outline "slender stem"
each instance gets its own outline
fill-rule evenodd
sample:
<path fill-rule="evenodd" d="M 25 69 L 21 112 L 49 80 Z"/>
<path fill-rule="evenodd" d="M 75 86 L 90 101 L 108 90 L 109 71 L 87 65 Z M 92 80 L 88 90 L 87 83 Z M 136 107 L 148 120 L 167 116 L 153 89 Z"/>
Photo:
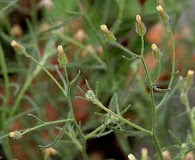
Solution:
<path fill-rule="evenodd" d="M 72 38 L 66 36 L 62 36 L 64 35 L 58 33 L 58 35 L 62 37 L 62 39 L 75 45 L 79 47 L 84 50 L 88 51 L 90 55 L 91 54 L 105 69 L 106 65 L 105 63 L 97 54 L 90 50 L 85 46 L 81 43 L 77 41 Z"/>
<path fill-rule="evenodd" d="M 157 71 L 157 76 L 154 82 L 154 83 L 158 83 L 157 82 L 159 79 L 161 75 L 161 62 L 162 61 L 158 60 L 158 62 L 157 66 L 158 64 L 157 68 L 158 66 Z"/>
<path fill-rule="evenodd" d="M 148 78 L 148 80 L 150 87 L 149 86 L 150 90 L 150 96 L 152 104 L 153 119 L 152 122 L 152 135 L 151 135 L 156 149 L 161 160 L 163 160 L 163 158 L 160 145 L 156 134 L 156 122 L 157 124 L 156 119 L 157 113 L 155 100 L 154 96 L 154 92 L 152 84 L 152 80 L 147 66 L 145 62 L 143 52 L 144 54 L 144 38 L 145 37 L 141 36 L 141 60 L 145 70 L 147 78 Z"/>
<path fill-rule="evenodd" d="M 167 26 L 170 33 L 172 44 L 172 71 L 169 86 L 168 84 L 168 88 L 172 88 L 173 80 L 174 82 L 175 72 L 176 61 L 175 52 L 175 43 L 174 38 L 171 27 L 168 22 Z"/>
<path fill-rule="evenodd" d="M 98 100 L 97 99 L 96 103 L 99 107 L 108 113 L 109 113 L 113 115 L 120 120 L 125 123 L 134 128 L 139 130 L 140 131 L 141 131 L 151 136 L 152 136 L 152 132 L 135 124 L 130 121 L 126 119 L 125 119 L 119 115 L 115 113 L 107 108 Z"/>
<path fill-rule="evenodd" d="M 171 89 L 174 81 L 175 73 L 176 58 L 175 55 L 175 43 L 173 33 L 169 23 L 167 23 L 168 30 L 169 30 L 172 43 L 172 68 L 171 77 L 169 82 L 168 89 Z M 167 92 L 166 92 L 161 101 L 157 106 L 157 110 L 158 110 L 163 106 L 166 101 L 167 96 L 169 95 L 170 91 L 169 91 Z"/>
<path fill-rule="evenodd" d="M 112 32 L 114 33 L 112 34 L 116 33 L 120 26 L 122 21 L 124 9 L 125 4 L 125 0 L 121 0 L 119 3 L 119 11 L 118 16 L 113 26 Z"/>
<path fill-rule="evenodd" d="M 100 131 L 105 128 L 105 125 L 103 124 L 101 125 L 91 132 L 85 136 L 86 141 L 87 140 L 94 137 L 94 135 Z"/>
<path fill-rule="evenodd" d="M 195 124 L 194 115 L 192 114 L 195 114 L 191 111 L 188 97 L 188 93 L 185 93 L 185 97 L 187 97 L 185 99 L 187 100 L 185 104 L 186 108 L 186 111 L 188 115 L 190 121 L 192 132 L 192 139 L 195 144 Z"/>
<path fill-rule="evenodd" d="M 15 113 L 22 98 L 24 94 L 30 85 L 32 81 L 40 71 L 41 69 L 52 79 L 62 92 L 65 96 L 65 92 L 63 88 L 59 83 L 51 74 L 48 70 L 43 67 L 44 63 L 45 65 L 46 59 L 46 57 L 44 60 L 43 58 L 41 62 L 38 62 L 37 60 L 27 53 L 26 52 L 26 57 L 30 58 L 32 60 L 38 65 L 35 69 L 31 76 L 29 77 L 28 78 L 22 88 L 15 101 L 14 106 L 13 106 L 11 111 L 9 115 L 9 117 L 12 117 Z"/>
<path fill-rule="evenodd" d="M 5 94 L 4 103 L 2 108 L 1 117 L 1 123 L 2 121 L 1 126 L 2 124 L 1 128 L 2 130 L 6 129 L 3 127 L 7 126 L 4 124 L 6 124 L 6 120 L 8 105 L 10 94 L 9 84 L 10 85 L 8 74 L 7 68 L 4 55 L 1 45 L 0 46 L 0 62 L 3 75 L 3 77 L 5 85 Z"/>
<path fill-rule="evenodd" d="M 83 156 L 84 160 L 88 160 L 88 156 L 86 150 L 86 141 L 85 136 L 82 131 L 77 121 L 76 120 L 74 113 L 73 107 L 71 99 L 71 86 L 68 75 L 67 67 L 66 66 L 64 67 L 65 73 L 65 79 L 68 86 L 68 90 L 66 92 L 67 98 L 66 96 L 70 112 L 69 113 L 69 118 L 72 119 L 74 125 L 79 133 L 80 138 L 81 137 L 82 141 L 82 145 L 81 147 L 80 142 L 79 144 L 77 143 L 78 148 L 80 149 Z"/>
<path fill-rule="evenodd" d="M 133 57 L 141 58 L 141 56 L 140 56 L 126 48 L 121 45 L 117 42 L 116 41 L 111 43 L 110 41 L 110 45 L 111 44 L 118 48 L 122 50 L 126 53 Z"/>
<path fill-rule="evenodd" d="M 143 59 L 144 56 L 144 36 L 141 36 L 141 54 L 140 54 Z"/>
<path fill-rule="evenodd" d="M 98 39 L 100 42 L 102 46 L 104 46 L 104 42 L 101 37 L 99 33 L 94 25 L 90 19 L 88 15 L 88 14 L 85 13 L 84 9 L 80 0 L 77 0 L 78 4 L 78 5 L 80 9 L 81 14 L 90 26 L 90 27 L 93 31 L 95 35 Z"/>
<path fill-rule="evenodd" d="M 25 82 L 22 88 L 17 96 L 17 97 L 12 108 L 11 109 L 10 114 L 9 112 L 9 117 L 12 117 L 14 115 L 18 108 L 19 104 L 20 103 L 22 99 L 24 94 L 30 85 L 32 81 L 34 78 L 33 76 L 29 77 L 28 78 Z"/>
<path fill-rule="evenodd" d="M 5 16 L 6 11 L 18 2 L 20 0 L 12 0 L 12 1 L 7 4 L 9 5 L 4 6 L 6 7 L 1 8 L 0 13 L 0 18 L 3 16 Z"/>
<path fill-rule="evenodd" d="M 53 121 L 45 122 L 42 124 L 36 126 L 28 129 L 21 133 L 21 135 L 24 135 L 28 133 L 41 128 L 49 125 L 53 125 L 63 123 L 71 122 L 73 120 L 71 119 L 63 119 L 61 120 Z"/>

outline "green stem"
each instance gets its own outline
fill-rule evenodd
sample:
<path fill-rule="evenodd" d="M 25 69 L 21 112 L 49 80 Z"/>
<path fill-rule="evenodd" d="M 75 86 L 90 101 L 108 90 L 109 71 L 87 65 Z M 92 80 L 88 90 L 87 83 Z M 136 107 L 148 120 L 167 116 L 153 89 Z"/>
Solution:
<path fill-rule="evenodd" d="M 138 55 L 126 48 L 121 45 L 117 42 L 116 41 L 114 42 L 110 42 L 110 44 L 111 44 L 118 48 L 122 50 L 126 53 L 133 57 L 141 58 L 142 57 Z"/>
<path fill-rule="evenodd" d="M 31 77 L 27 77 L 29 78 L 25 81 L 25 83 L 17 96 L 17 97 L 12 108 L 11 109 L 10 114 L 9 112 L 9 117 L 12 117 L 15 113 L 17 110 L 19 106 L 19 102 L 20 103 L 22 99 L 24 94 L 30 85 L 32 81 L 34 78 L 32 75 Z"/>
<path fill-rule="evenodd" d="M 147 66 L 145 62 L 143 52 L 144 54 L 144 38 L 145 37 L 141 36 L 141 60 L 144 67 L 145 73 L 146 71 L 146 76 L 147 76 L 150 87 L 149 86 L 150 90 L 150 97 L 152 104 L 153 119 L 152 122 L 152 136 L 151 134 L 153 141 L 154 145 L 161 160 L 163 160 L 163 158 L 160 145 L 157 137 L 156 130 L 156 122 L 157 124 L 156 119 L 157 113 L 155 100 L 154 96 L 154 92 L 152 84 L 152 80 Z"/>
<path fill-rule="evenodd" d="M 175 50 L 175 45 L 174 36 L 172 32 L 171 26 L 168 24 L 167 23 L 168 29 L 170 32 L 171 39 L 172 43 L 172 71 L 169 86 L 168 84 L 168 88 L 172 88 L 173 80 L 174 82 L 175 72 L 176 63 Z"/>
<path fill-rule="evenodd" d="M 5 60 L 4 53 L 2 49 L 2 47 L 0 44 L 0 60 L 1 68 L 2 72 L 5 85 L 5 96 L 3 105 L 1 115 L 1 123 L 2 121 L 1 126 L 2 124 L 1 129 L 2 130 L 6 129 L 4 128 L 6 125 L 5 126 L 6 122 L 6 118 L 8 111 L 8 104 L 10 96 L 10 91 L 9 86 L 10 84 L 8 74 L 7 68 Z"/>
<path fill-rule="evenodd" d="M 94 33 L 96 37 L 97 37 L 100 42 L 102 46 L 104 46 L 104 42 L 101 37 L 99 33 L 94 25 L 90 19 L 88 15 L 88 14 L 85 13 L 84 9 L 80 0 L 77 0 L 78 4 L 78 5 L 80 9 L 81 14 L 90 26 L 90 27 Z"/>
<path fill-rule="evenodd" d="M 121 0 L 119 3 L 119 13 L 117 18 L 113 26 L 113 29 L 111 29 L 114 35 L 115 32 L 116 33 L 120 26 L 122 21 L 124 9 L 125 4 L 125 0 Z"/>
<path fill-rule="evenodd" d="M 53 125 L 63 123 L 71 122 L 73 120 L 71 119 L 64 119 L 60 120 L 54 121 L 45 122 L 42 124 L 36 126 L 32 128 L 30 128 L 21 133 L 21 135 L 24 135 L 28 133 L 41 128 L 49 125 Z"/>
<path fill-rule="evenodd" d="M 192 132 L 192 139 L 195 144 L 195 124 L 194 115 L 192 114 L 195 114 L 191 111 L 188 97 L 188 94 L 187 93 L 185 94 L 186 98 L 185 99 L 187 100 L 185 104 L 186 108 L 186 111 L 188 115 L 190 121 Z"/>
<path fill-rule="evenodd" d="M 157 76 L 154 82 L 154 83 L 158 83 L 157 82 L 159 79 L 161 75 L 161 61 L 159 59 L 158 61 L 157 68 L 158 66 L 157 71 Z"/>
<path fill-rule="evenodd" d="M 74 113 L 73 107 L 71 99 L 71 86 L 68 75 L 67 67 L 66 66 L 64 67 L 65 73 L 65 79 L 68 86 L 68 89 L 66 93 L 67 93 L 67 100 L 70 112 L 69 113 L 69 118 L 72 119 L 74 125 L 79 133 L 80 138 L 81 136 L 82 141 L 82 145 L 81 147 L 80 143 L 77 143 L 78 148 L 80 149 L 83 156 L 84 160 L 88 160 L 88 156 L 86 150 L 86 141 L 85 136 L 82 131 L 79 125 L 76 120 Z M 78 142 L 78 138 L 77 140 L 74 142 Z"/>
<path fill-rule="evenodd" d="M 138 130 L 143 132 L 151 136 L 152 136 L 152 132 L 135 124 L 130 121 L 126 119 L 125 119 L 119 115 L 115 113 L 107 108 L 98 100 L 97 99 L 96 103 L 99 107 L 108 113 L 112 114 L 113 115 L 121 121 L 136 129 L 138 129 Z"/>
<path fill-rule="evenodd" d="M 19 0 L 12 0 L 12 1 L 7 4 L 9 5 L 4 6 L 6 7 L 1 8 L 0 13 L 0 18 L 3 18 L 1 17 L 6 15 L 5 14 L 9 8 L 10 8 L 16 4 Z"/>
<path fill-rule="evenodd" d="M 93 138 L 95 134 L 99 132 L 106 127 L 105 126 L 103 123 L 102 125 L 101 125 L 91 132 L 85 136 L 86 141 L 87 140 Z"/>
<path fill-rule="evenodd" d="M 170 33 L 170 35 L 172 43 L 172 68 L 171 77 L 169 82 L 168 89 L 171 90 L 174 80 L 175 74 L 176 56 L 175 58 L 175 43 L 173 33 L 169 23 L 166 24 Z M 163 106 L 166 101 L 167 96 L 169 95 L 170 91 L 166 92 L 162 99 L 160 103 L 158 104 L 157 109 L 158 110 Z"/>
<path fill-rule="evenodd" d="M 64 36 L 61 34 L 58 35 L 61 36 L 62 39 L 75 45 L 84 50 L 88 51 L 90 55 L 91 54 L 103 67 L 104 69 L 106 66 L 105 62 L 100 58 L 97 54 L 90 50 L 85 46 L 79 42 L 75 40 L 72 38 L 65 36 Z"/>
<path fill-rule="evenodd" d="M 45 71 L 48 76 L 49 74 L 49 76 L 63 92 L 64 94 L 64 90 L 57 80 L 49 73 L 50 72 L 46 70 L 43 66 L 45 63 L 47 59 L 46 57 L 41 60 L 43 61 L 39 62 L 27 53 L 25 53 L 26 57 L 30 58 L 32 60 L 38 65 L 33 72 L 30 77 L 29 76 L 22 88 L 15 101 L 14 106 L 13 106 L 11 111 L 9 115 L 9 117 L 12 117 L 14 115 L 18 108 L 19 103 L 20 103 L 23 96 L 26 91 L 30 85 L 33 80 L 36 76 L 41 70 L 42 68 L 44 72 Z"/>

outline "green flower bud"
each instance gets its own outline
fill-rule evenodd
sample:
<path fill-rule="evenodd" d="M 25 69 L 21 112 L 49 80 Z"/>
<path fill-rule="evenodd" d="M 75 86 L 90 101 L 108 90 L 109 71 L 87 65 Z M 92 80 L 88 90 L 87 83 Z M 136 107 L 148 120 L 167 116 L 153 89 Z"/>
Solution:
<path fill-rule="evenodd" d="M 169 19 L 170 19 L 169 16 L 164 10 L 161 5 L 158 5 L 156 8 L 159 14 L 160 18 L 162 21 L 162 22 L 167 23 L 168 23 Z"/>
<path fill-rule="evenodd" d="M 185 151 L 188 147 L 186 143 L 182 143 L 181 147 L 182 147 Z"/>
<path fill-rule="evenodd" d="M 64 51 L 61 45 L 57 47 L 58 51 L 58 63 L 63 67 L 65 67 L 68 62 L 66 55 L 64 52 Z"/>
<path fill-rule="evenodd" d="M 14 40 L 11 42 L 11 45 L 15 50 L 17 53 L 22 54 L 26 54 L 26 50 L 22 45 L 18 43 Z"/>
<path fill-rule="evenodd" d="M 113 33 L 110 31 L 109 30 L 105 24 L 101 25 L 100 27 L 102 31 L 106 37 L 107 40 L 111 42 L 117 41 L 116 40 L 116 39 Z"/>
<path fill-rule="evenodd" d="M 193 72 L 193 70 L 189 70 L 187 73 L 186 80 L 186 85 L 188 88 L 192 87 L 193 83 L 194 70 Z"/>
<path fill-rule="evenodd" d="M 141 19 L 141 16 L 140 15 L 136 15 L 136 30 L 137 34 L 141 36 L 145 35 L 146 32 L 146 28 L 144 24 Z"/>
<path fill-rule="evenodd" d="M 93 102 L 96 102 L 96 97 L 93 91 L 92 90 L 88 90 L 85 94 L 86 99 Z"/>
<path fill-rule="evenodd" d="M 158 47 L 157 48 L 156 44 L 152 44 L 151 48 L 153 52 L 154 58 L 159 61 L 162 57 L 162 54 Z"/>
<path fill-rule="evenodd" d="M 17 131 L 13 131 L 15 132 L 10 132 L 9 135 L 11 138 L 16 139 L 20 139 L 22 136 L 21 132 Z"/>
<path fill-rule="evenodd" d="M 180 92 L 180 100 L 184 105 L 188 102 L 187 95 L 186 94 L 182 92 L 181 94 Z"/>

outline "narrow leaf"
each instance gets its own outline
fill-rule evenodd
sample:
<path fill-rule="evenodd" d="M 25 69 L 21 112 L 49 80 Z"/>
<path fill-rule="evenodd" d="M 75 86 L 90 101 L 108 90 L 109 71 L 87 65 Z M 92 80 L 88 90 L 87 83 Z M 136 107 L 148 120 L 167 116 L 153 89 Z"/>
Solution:
<path fill-rule="evenodd" d="M 78 73 L 76 76 L 70 83 L 70 85 L 73 85 L 78 79 L 80 75 L 80 69 Z"/>
<path fill-rule="evenodd" d="M 62 129 L 53 142 L 47 145 L 43 146 L 44 145 L 39 145 L 40 148 L 47 148 L 52 146 L 56 143 L 57 143 L 58 140 L 62 138 L 63 135 L 66 128 L 66 125 L 64 125 L 64 127 Z"/>
<path fill-rule="evenodd" d="M 177 145 L 181 146 L 182 144 L 174 133 L 170 130 L 169 131 L 169 132 L 171 136 L 176 143 Z"/>
<path fill-rule="evenodd" d="M 114 112 L 117 111 L 117 113 L 120 113 L 119 106 L 118 97 L 116 93 L 114 93 L 110 101 L 108 108 Z"/>

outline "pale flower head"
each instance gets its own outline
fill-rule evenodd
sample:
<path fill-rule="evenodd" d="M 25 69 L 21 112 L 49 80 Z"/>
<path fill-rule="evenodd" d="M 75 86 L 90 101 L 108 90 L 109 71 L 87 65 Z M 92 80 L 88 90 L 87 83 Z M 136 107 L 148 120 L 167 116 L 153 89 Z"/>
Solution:
<path fill-rule="evenodd" d="M 37 7 L 40 8 L 49 8 L 53 7 L 53 3 L 52 0 L 42 0 L 38 3 Z"/>
<path fill-rule="evenodd" d="M 129 160 L 136 160 L 135 156 L 133 154 L 129 154 L 128 157 Z"/>
<path fill-rule="evenodd" d="M 43 150 L 45 159 L 50 159 L 51 156 L 59 155 L 58 151 L 51 147 L 47 148 L 46 148 Z"/>
<path fill-rule="evenodd" d="M 105 24 L 101 25 L 100 26 L 100 27 L 102 31 L 106 37 L 107 41 L 113 42 L 116 41 L 116 37 L 114 35 L 108 28 Z"/>

